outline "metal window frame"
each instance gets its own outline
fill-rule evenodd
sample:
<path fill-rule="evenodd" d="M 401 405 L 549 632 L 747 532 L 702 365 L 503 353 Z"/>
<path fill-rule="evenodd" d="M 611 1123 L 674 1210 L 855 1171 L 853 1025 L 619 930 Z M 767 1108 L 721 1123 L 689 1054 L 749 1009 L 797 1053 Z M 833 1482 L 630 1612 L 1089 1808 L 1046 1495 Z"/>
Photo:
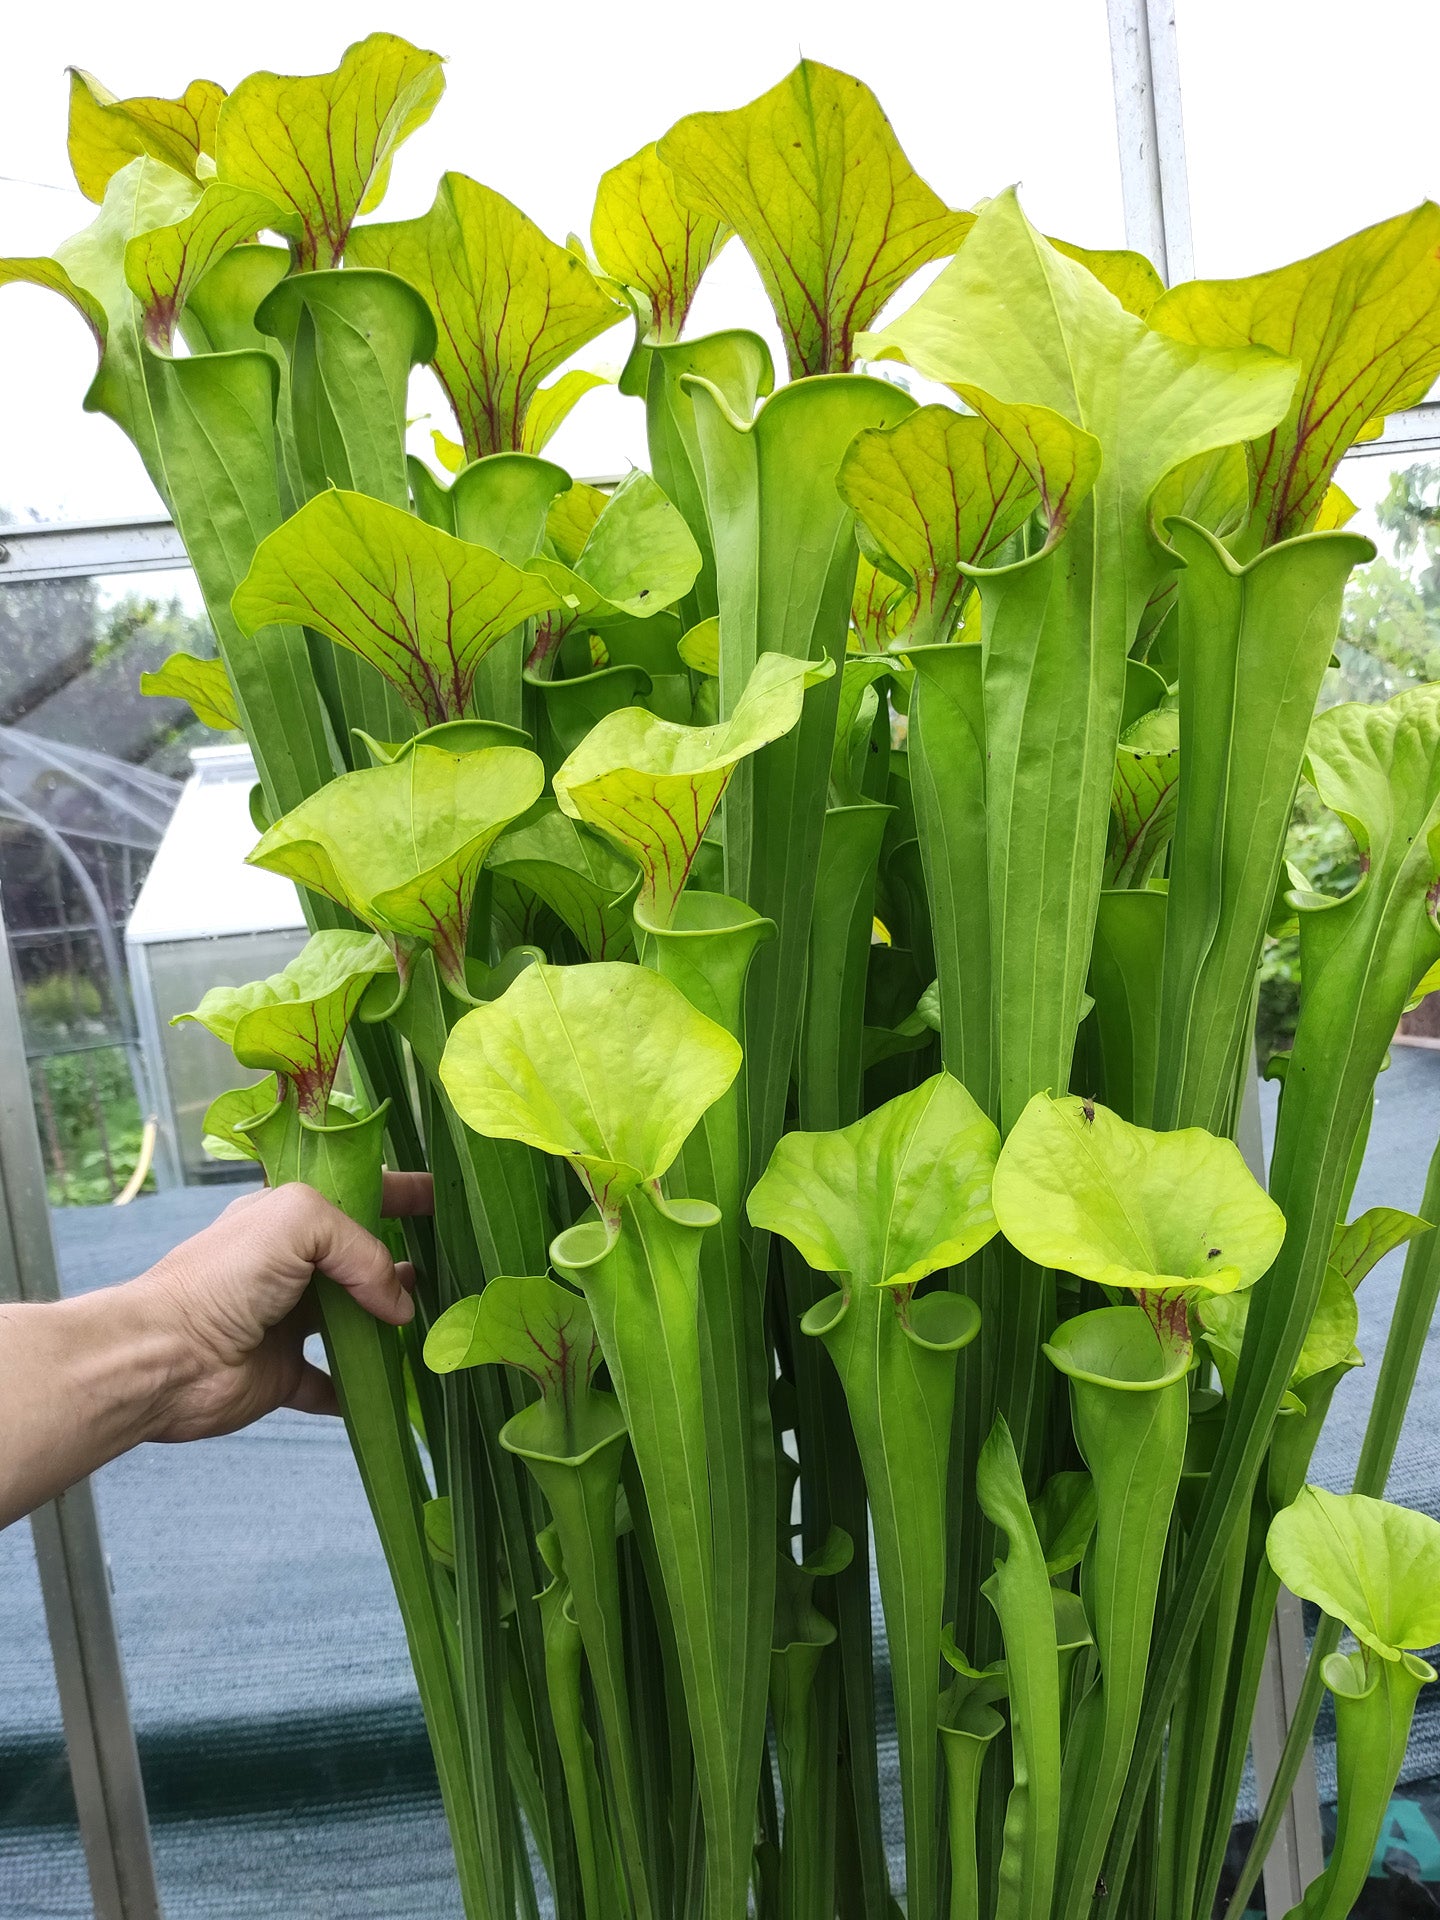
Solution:
<path fill-rule="evenodd" d="M 109 1575 L 91 1484 L 86 1479 L 35 1512 L 31 1525 L 78 1818 L 97 1920 L 162 1920 L 144 1792 L 110 1590 Z M 7 937 L 0 917 L 0 1302 L 43 1302 L 60 1298 L 41 1149 L 30 1099 L 22 1028 Z"/>
<path fill-rule="evenodd" d="M 1194 261 L 1176 23 L 1176 0 L 1107 0 L 1108 20 L 1126 245 L 1148 256 L 1167 285 L 1193 277 Z M 1348 457 L 1412 457 L 1418 453 L 1440 450 L 1440 385 L 1438 381 L 1425 401 L 1387 416 L 1381 436 L 1355 446 Z"/>
<path fill-rule="evenodd" d="M 8 585 L 100 575 L 182 569 L 190 564 L 177 528 L 167 515 L 157 513 L 122 519 L 0 528 L 0 584 Z"/>
<path fill-rule="evenodd" d="M 1409 458 L 1421 453 L 1440 450 L 1440 382 L 1426 400 L 1415 406 L 1386 416 L 1383 431 L 1376 439 L 1354 445 L 1346 457 L 1352 459 L 1385 456 Z"/>

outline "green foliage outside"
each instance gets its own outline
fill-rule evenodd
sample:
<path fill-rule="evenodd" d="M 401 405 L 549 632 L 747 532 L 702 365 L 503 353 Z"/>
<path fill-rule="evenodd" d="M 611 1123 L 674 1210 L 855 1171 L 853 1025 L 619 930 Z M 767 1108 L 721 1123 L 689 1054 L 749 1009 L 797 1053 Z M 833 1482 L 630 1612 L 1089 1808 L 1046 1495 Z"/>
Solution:
<path fill-rule="evenodd" d="M 99 582 L 88 579 L 26 583 L 6 588 L 0 599 L 0 725 L 21 725 L 47 739 L 94 750 L 180 778 L 189 771 L 188 750 L 216 739 L 180 700 L 146 700 L 138 680 L 178 650 L 213 659 L 215 638 L 206 613 L 189 609 L 179 596 L 130 588 L 107 598 Z"/>
<path fill-rule="evenodd" d="M 95 645 L 88 664 L 91 671 L 114 665 L 117 679 L 128 691 L 137 690 L 140 675 L 178 651 L 209 659 L 216 658 L 214 633 L 206 613 L 189 609 L 178 595 L 158 596 L 131 589 L 97 608 Z M 137 711 L 152 722 L 152 739 L 143 752 L 145 763 L 181 778 L 188 770 L 188 749 L 216 743 L 217 733 L 196 720 L 192 712 L 180 701 L 157 702 L 144 700 Z M 227 737 L 241 739 L 237 729 Z M 104 735 L 92 744 L 104 745 Z"/>
<path fill-rule="evenodd" d="M 123 1048 L 97 1048 L 92 1050 L 52 1054 L 30 1062 L 31 1090 L 46 1166 L 48 1200 L 52 1206 L 107 1205 L 126 1183 L 138 1161 L 142 1140 L 142 1117 Z M 143 1190 L 153 1190 L 154 1180 L 150 1173 Z"/>
<path fill-rule="evenodd" d="M 125 1049 L 104 1043 L 107 1027 L 105 1002 L 94 980 L 67 970 L 28 983 L 23 990 L 23 1026 L 31 1053 L 30 1084 L 46 1171 L 48 1200 L 52 1206 L 106 1205 L 124 1187 L 139 1159 L 142 1140 L 142 1117 Z M 150 1173 L 144 1190 L 155 1185 Z"/>

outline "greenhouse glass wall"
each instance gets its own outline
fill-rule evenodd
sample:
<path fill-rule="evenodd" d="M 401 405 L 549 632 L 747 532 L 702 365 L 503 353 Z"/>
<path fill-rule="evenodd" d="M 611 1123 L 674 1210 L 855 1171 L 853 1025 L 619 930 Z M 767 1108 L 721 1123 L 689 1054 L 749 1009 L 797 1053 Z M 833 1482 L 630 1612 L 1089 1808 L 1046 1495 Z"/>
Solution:
<path fill-rule="evenodd" d="M 253 1176 L 246 1162 L 218 1161 L 204 1152 L 202 1124 L 206 1108 L 218 1094 L 246 1079 L 227 1048 L 195 1022 L 172 1025 L 177 1016 L 193 1010 L 210 987 L 244 984 L 280 971 L 305 943 L 306 929 L 295 888 L 291 882 L 244 864 L 256 836 L 248 805 L 256 769 L 247 746 L 203 747 L 192 751 L 193 770 L 176 805 L 125 929 L 125 947 L 147 1072 L 154 1090 L 161 1131 L 156 1173 L 162 1185 Z"/>
<path fill-rule="evenodd" d="M 121 945 L 126 922 L 175 803 L 179 785 L 164 774 L 15 727 L 0 727 L 0 885 L 52 1195 L 63 1204 L 113 1197 L 126 1185 L 140 1152 L 144 1120 L 154 1107 L 146 1066 L 139 1049 Z"/>
<path fill-rule="evenodd" d="M 340 1423 L 282 1410 L 240 1434 L 122 1457 L 0 1545 L 0 1920 L 458 1920 L 460 1908 L 433 1764 L 385 1563 Z M 84 1293 L 140 1272 L 255 1184 L 253 1168 L 205 1154 L 202 1119 L 213 1094 L 248 1077 L 208 1032 L 170 1022 L 212 987 L 278 972 L 305 938 L 294 887 L 243 864 L 254 839 L 249 748 L 196 725 L 182 702 L 139 698 L 138 677 L 177 650 L 214 653 L 195 583 L 138 462 L 107 420 L 71 404 L 94 372 L 90 335 L 23 289 L 0 300 L 0 363 L 54 373 L 1 383 L 14 416 L 0 493 L 14 513 L 0 532 L 0 898 L 8 944 L 0 1017 L 0 1298 Z M 668 124 L 657 98 L 703 106 L 748 99 L 788 64 L 793 43 L 873 80 L 920 171 L 958 206 L 1019 176 L 1043 231 L 1145 252 L 1169 278 L 1248 272 L 1306 252 L 1440 188 L 1432 90 L 1440 54 L 1432 9 L 1384 0 L 1363 14 L 1222 0 L 1109 0 L 1106 12 L 1056 0 L 980 15 L 823 7 L 813 0 L 731 6 L 717 36 L 679 10 L 651 35 L 567 19 L 547 57 L 545 140 L 536 140 L 535 69 L 533 14 L 487 15 L 482 49 L 472 9 L 422 0 L 394 24 L 483 71 L 459 164 L 494 182 L 560 235 L 583 218 L 569 191 Z M 1345 464 L 1340 479 L 1381 551 L 1349 589 L 1325 701 L 1373 701 L 1440 676 L 1440 388 Z M 1416 1209 L 1440 1121 L 1440 1021 L 1435 997 L 1405 1016 L 1377 1102 L 1352 1208 Z M 1359 1907 L 1363 1920 L 1440 1912 L 1440 1687 L 1425 1696 Z M 318 70 L 350 34 L 337 8 L 203 17 L 163 6 L 151 19 L 194 71 Z M 7 57 L 15 128 L 40 127 L 26 99 L 43 73 L 80 59 L 126 91 L 152 85 L 130 18 L 27 12 L 34 51 Z M 1327 1710 L 1247 1920 L 1288 1913 L 1335 1838 L 1335 1729 Z M 8 252 L 42 254 L 94 212 L 70 195 L 58 144 L 9 151 L 0 132 L 0 195 Z M 1278 1755 L 1315 1618 L 1294 1605 L 1279 1617 L 1224 1884 L 1232 1885 Z M 547 449 L 572 472 L 610 473 L 645 458 L 643 411 L 604 382 Z M 1389 1496 L 1440 1518 L 1440 1327 L 1430 1330 Z M 1373 1366 L 1344 1381 L 1312 1477 L 1339 1491 L 1350 1485 L 1375 1387 Z M 1267 947 L 1258 1032 L 1260 1064 L 1287 1050 L 1298 999 L 1295 940 L 1287 934 Z M 697 301 L 695 332 L 737 312 L 780 347 L 753 271 L 732 244 Z M 1318 807 L 1295 818 L 1294 857 L 1340 886 L 1360 871 L 1355 845 Z M 1382 1260 L 1359 1297 L 1361 1350 L 1383 1346 L 1404 1253 Z M 882 1745 L 880 1790 L 892 1875 L 904 1872 L 893 1720 Z M 447 419 L 433 378 L 421 371 L 410 394 L 411 451 L 434 462 L 429 427 Z M 1272 1143 L 1279 1082 L 1259 1086 L 1260 1152 Z M 586 363 L 613 374 L 614 335 Z"/>

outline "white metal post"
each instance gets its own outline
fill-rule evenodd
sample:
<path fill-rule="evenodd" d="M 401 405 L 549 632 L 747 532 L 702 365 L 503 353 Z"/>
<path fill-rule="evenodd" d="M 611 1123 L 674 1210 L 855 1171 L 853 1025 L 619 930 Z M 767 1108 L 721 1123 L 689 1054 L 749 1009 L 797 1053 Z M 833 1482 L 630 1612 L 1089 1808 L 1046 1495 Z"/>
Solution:
<path fill-rule="evenodd" d="M 1167 285 L 1193 276 L 1193 258 L 1174 7 L 1173 0 L 1107 0 L 1116 121 L 1127 245 L 1148 256 Z"/>

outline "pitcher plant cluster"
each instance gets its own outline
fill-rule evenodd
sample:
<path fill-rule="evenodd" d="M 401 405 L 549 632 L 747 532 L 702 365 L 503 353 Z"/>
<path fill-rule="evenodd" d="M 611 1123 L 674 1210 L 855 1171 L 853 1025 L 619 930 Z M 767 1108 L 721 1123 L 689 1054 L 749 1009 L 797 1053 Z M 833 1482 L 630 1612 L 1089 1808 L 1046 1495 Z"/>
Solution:
<path fill-rule="evenodd" d="M 376 220 L 395 148 L 438 104 L 440 59 L 375 33 L 327 73 L 123 100 L 73 74 L 69 150 L 97 219 L 50 258 L 4 261 L 0 276 L 59 291 L 93 329 L 100 365 L 85 402 L 129 433 L 183 535 L 219 641 L 219 660 L 175 656 L 150 683 L 254 746 L 256 864 L 298 883 L 314 935 L 281 975 L 208 993 L 192 1015 L 264 1076 L 211 1108 L 211 1147 L 314 1186 L 375 1227 L 382 1161 L 434 1173 L 436 1219 L 405 1227 L 420 1280 L 415 1328 L 383 1328 L 318 1278 L 330 1362 L 408 1636 L 470 1920 L 534 1916 L 547 1893 L 562 1920 L 848 1920 L 1209 1920 L 1280 1581 L 1324 1610 L 1295 1728 L 1232 1912 L 1242 1909 L 1326 1688 L 1335 1700 L 1341 1808 L 1334 1856 L 1295 1912 L 1339 1920 L 1359 1893 L 1440 1625 L 1440 1525 L 1381 1501 L 1440 1280 L 1440 1170 L 1416 1214 L 1349 1208 L 1378 1074 L 1400 1015 L 1440 969 L 1440 687 L 1315 713 L 1349 571 L 1372 555 L 1332 477 L 1343 454 L 1440 375 L 1440 208 L 1426 204 L 1274 273 L 1163 288 L 1145 259 L 1043 237 L 1011 191 L 956 212 L 914 173 L 865 85 L 810 61 L 745 108 L 692 114 L 601 178 L 589 238 L 556 245 L 497 191 L 452 172 L 418 219 Z M 1298 921 L 1304 985 L 1266 1189 L 1236 1147 L 1265 936 Z M 1352 1494 L 1305 1486 L 1336 1385 L 1357 1365 L 1355 1291 L 1378 1257 L 1412 1242 Z M 566 363 L 611 327 L 630 329 L 619 389 L 646 413 L 650 468 L 599 489 L 545 458 L 550 435 L 602 376 Z M 686 332 L 700 276 L 726 243 L 747 249 L 774 309 L 787 366 L 752 331 Z M 1363 871 L 1344 897 L 1315 895 L 1282 855 L 1301 780 L 1355 835 Z M 881 1837 L 872 1569 L 884 1611 L 903 1802 L 903 1879 Z M 428 365 L 455 412 L 432 465 L 405 453 L 410 374 Z M 917 300 L 881 325 L 917 268 L 943 262 Z"/>

